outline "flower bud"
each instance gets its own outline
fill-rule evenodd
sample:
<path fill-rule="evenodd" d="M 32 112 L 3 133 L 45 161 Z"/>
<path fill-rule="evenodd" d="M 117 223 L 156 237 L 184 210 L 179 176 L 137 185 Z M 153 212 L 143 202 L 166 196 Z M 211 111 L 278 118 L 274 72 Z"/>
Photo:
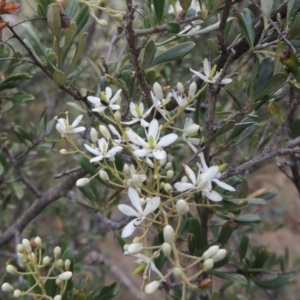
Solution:
<path fill-rule="evenodd" d="M 107 127 L 103 125 L 100 125 L 99 128 L 100 132 L 103 136 L 103 137 L 107 139 L 107 140 L 111 138 L 111 135 Z"/>
<path fill-rule="evenodd" d="M 189 97 L 193 97 L 195 95 L 197 88 L 197 86 L 195 82 L 191 83 L 191 85 L 189 86 L 189 90 L 188 95 Z"/>
<path fill-rule="evenodd" d="M 115 111 L 114 116 L 115 120 L 119 123 L 121 122 L 121 115 L 119 111 Z"/>
<path fill-rule="evenodd" d="M 58 247 L 55 247 L 53 251 L 55 259 L 58 259 L 60 257 L 61 253 L 61 248 L 57 246 Z"/>
<path fill-rule="evenodd" d="M 153 253 L 153 258 L 155 259 L 159 257 L 160 255 L 160 251 L 156 251 L 154 252 Z"/>
<path fill-rule="evenodd" d="M 167 162 L 165 166 L 165 170 L 169 170 L 172 169 L 172 163 L 171 162 Z"/>
<path fill-rule="evenodd" d="M 134 238 L 132 243 L 140 243 L 142 240 L 142 238 L 140 237 L 136 237 Z"/>
<path fill-rule="evenodd" d="M 202 258 L 205 260 L 212 257 L 213 256 L 218 252 L 219 248 L 219 246 L 217 245 L 213 245 L 215 246 L 212 246 L 207 250 L 203 253 Z"/>
<path fill-rule="evenodd" d="M 173 230 L 172 226 L 168 225 L 164 227 L 163 232 L 165 242 L 170 243 L 174 242 L 175 236 L 174 230 Z"/>
<path fill-rule="evenodd" d="M 33 252 L 31 252 L 29 256 L 31 261 L 34 262 L 36 262 L 36 254 Z"/>
<path fill-rule="evenodd" d="M 165 184 L 166 183 L 161 181 L 160 184 L 160 189 L 163 189 Z"/>
<path fill-rule="evenodd" d="M 167 179 L 169 179 L 169 180 L 173 178 L 174 174 L 174 171 L 172 170 L 168 170 L 167 173 Z"/>
<path fill-rule="evenodd" d="M 214 264 L 214 262 L 212 258 L 209 258 L 205 260 L 202 266 L 202 269 L 205 271 L 211 270 L 213 268 Z"/>
<path fill-rule="evenodd" d="M 214 261 L 215 262 L 221 261 L 227 254 L 227 253 L 226 249 L 219 249 L 217 253 L 213 256 L 211 257 Z"/>
<path fill-rule="evenodd" d="M 58 268 L 62 268 L 64 265 L 64 261 L 62 259 L 58 259 L 56 262 L 55 266 Z"/>
<path fill-rule="evenodd" d="M 61 286 L 63 282 L 63 281 L 57 278 L 55 281 L 55 283 L 56 285 Z"/>
<path fill-rule="evenodd" d="M 27 257 L 22 253 L 19 253 L 18 251 L 17 255 L 19 259 L 22 263 L 25 263 L 27 261 Z"/>
<path fill-rule="evenodd" d="M 99 25 L 103 26 L 107 26 L 108 24 L 106 20 L 102 19 L 98 19 L 97 22 Z"/>
<path fill-rule="evenodd" d="M 49 256 L 45 256 L 42 261 L 42 264 L 46 266 L 50 264 L 51 260 Z"/>
<path fill-rule="evenodd" d="M 69 153 L 66 149 L 62 149 L 58 152 L 60 152 L 60 154 L 65 155 L 65 154 L 69 154 Z"/>
<path fill-rule="evenodd" d="M 71 263 L 70 259 L 66 259 L 64 263 L 65 269 L 68 270 L 70 269 Z"/>
<path fill-rule="evenodd" d="M 66 281 L 70 279 L 72 277 L 72 273 L 71 271 L 67 271 L 62 273 L 58 276 L 58 280 L 59 279 L 63 281 Z"/>
<path fill-rule="evenodd" d="M 188 182 L 189 181 L 187 176 L 184 175 L 181 180 L 181 182 Z"/>
<path fill-rule="evenodd" d="M 129 245 L 127 249 L 128 254 L 132 255 L 140 253 L 143 249 L 143 245 L 140 243 L 133 243 Z"/>
<path fill-rule="evenodd" d="M 61 300 L 62 299 L 61 295 L 57 295 L 52 299 L 55 300 Z"/>
<path fill-rule="evenodd" d="M 76 181 L 76 186 L 78 187 L 82 187 L 86 185 L 90 182 L 90 179 L 88 178 L 81 178 Z"/>
<path fill-rule="evenodd" d="M 177 85 L 177 89 L 180 94 L 184 94 L 184 85 L 180 82 L 178 82 Z"/>
<path fill-rule="evenodd" d="M 18 244 L 17 247 L 17 252 L 19 253 L 23 253 L 25 250 L 24 246 L 22 244 Z"/>
<path fill-rule="evenodd" d="M 36 237 L 34 240 L 38 248 L 42 248 L 42 241 L 40 237 Z"/>
<path fill-rule="evenodd" d="M 185 214 L 189 211 L 189 206 L 186 201 L 181 199 L 182 200 L 177 201 L 176 205 L 176 209 L 179 215 L 181 215 L 181 216 Z"/>
<path fill-rule="evenodd" d="M 169 257 L 172 251 L 171 245 L 168 243 L 164 242 L 162 245 L 162 250 L 163 252 L 165 257 Z"/>
<path fill-rule="evenodd" d="M 23 245 L 26 252 L 28 253 L 32 252 L 32 249 L 30 241 L 27 239 L 23 239 L 22 241 L 22 245 Z"/>
<path fill-rule="evenodd" d="M 146 203 L 146 198 L 145 200 L 142 196 L 140 199 L 140 201 L 142 206 L 144 206 Z"/>
<path fill-rule="evenodd" d="M 125 251 L 127 251 L 129 244 L 124 244 L 123 249 Z"/>
<path fill-rule="evenodd" d="M 106 171 L 102 170 L 100 170 L 99 173 L 100 178 L 105 181 L 109 181 L 109 177 Z"/>
<path fill-rule="evenodd" d="M 116 14 L 113 16 L 117 21 L 121 22 L 122 20 L 123 19 L 121 14 Z"/>
<path fill-rule="evenodd" d="M 16 298 L 18 298 L 22 296 L 22 294 L 21 290 L 18 289 L 14 291 L 13 296 Z"/>
<path fill-rule="evenodd" d="M 181 268 L 180 268 L 177 267 L 173 269 L 173 273 L 175 277 L 180 278 L 182 277 L 183 273 Z"/>
<path fill-rule="evenodd" d="M 130 173 L 130 166 L 129 168 L 128 164 L 124 164 L 123 168 L 123 172 L 125 175 L 129 175 Z"/>
<path fill-rule="evenodd" d="M 223 172 L 225 169 L 227 165 L 228 164 L 223 164 L 217 167 L 219 167 L 219 172 Z"/>
<path fill-rule="evenodd" d="M 6 268 L 7 273 L 14 275 L 14 274 L 18 274 L 17 268 L 12 265 L 7 265 Z"/>
<path fill-rule="evenodd" d="M 164 190 L 168 193 L 172 193 L 173 189 L 171 185 L 169 183 L 165 183 L 164 188 Z"/>
<path fill-rule="evenodd" d="M 159 83 L 155 82 L 153 86 L 153 91 L 157 99 L 161 101 L 162 99 L 163 101 L 163 93 L 161 85 Z"/>
<path fill-rule="evenodd" d="M 145 290 L 146 294 L 153 294 L 159 287 L 160 283 L 157 281 L 152 281 L 152 282 L 148 284 L 145 286 Z"/>
<path fill-rule="evenodd" d="M 92 141 L 94 143 L 96 143 L 98 139 L 98 133 L 96 129 L 92 127 L 90 131 L 91 142 Z"/>
<path fill-rule="evenodd" d="M 3 283 L 2 286 L 2 290 L 5 292 L 12 292 L 14 289 L 10 284 L 6 282 L 7 283 Z"/>

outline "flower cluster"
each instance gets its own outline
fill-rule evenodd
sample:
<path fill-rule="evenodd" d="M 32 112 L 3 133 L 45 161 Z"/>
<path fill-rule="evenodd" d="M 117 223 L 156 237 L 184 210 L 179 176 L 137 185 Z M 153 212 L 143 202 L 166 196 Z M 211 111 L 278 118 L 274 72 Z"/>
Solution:
<path fill-rule="evenodd" d="M 202 140 L 200 135 L 202 128 L 190 117 L 184 117 L 185 113 L 195 112 L 195 100 L 201 91 L 197 92 L 196 83 L 191 83 L 186 92 L 182 83 L 177 83 L 177 92 L 170 90 L 165 97 L 164 89 L 157 81 L 150 92 L 153 104 L 146 108 L 143 103 L 130 102 L 123 110 L 121 104 L 127 101 L 120 101 L 122 90 L 117 90 L 114 95 L 111 88 L 107 87 L 104 92 L 100 92 L 100 98 L 89 95 L 88 100 L 95 107 L 91 110 L 101 114 L 101 119 L 107 123 L 98 125 L 99 130 L 91 127 L 90 138 L 83 145 L 84 151 L 77 146 L 71 134 L 83 131 L 82 127 L 76 128 L 83 116 L 78 117 L 70 127 L 66 126 L 62 131 L 62 125 L 67 123 L 58 120 L 57 128 L 74 147 L 76 152 L 87 158 L 91 163 L 98 167 L 98 172 L 91 177 L 82 178 L 77 181 L 77 186 L 81 187 L 89 183 L 94 177 L 98 176 L 111 188 L 123 191 L 124 197 L 130 203 L 118 203 L 118 210 L 130 219 L 122 231 L 121 237 L 125 239 L 135 235 L 131 243 L 125 244 L 124 249 L 124 255 L 134 257 L 139 265 L 138 269 L 143 271 L 143 281 L 150 280 L 152 270 L 159 279 L 143 285 L 146 293 L 151 294 L 172 274 L 190 288 L 196 288 L 193 280 L 200 274 L 213 268 L 215 262 L 223 259 L 227 252 L 216 245 L 210 247 L 201 257 L 186 254 L 186 251 L 179 250 L 177 243 L 181 224 L 188 214 L 192 212 L 193 203 L 191 199 L 197 193 L 203 198 L 199 206 L 214 206 L 223 199 L 223 195 L 216 189 L 221 188 L 230 192 L 236 191 L 233 187 L 224 182 L 220 181 L 221 172 L 226 166 L 208 166 L 200 149 Z M 187 174 L 180 179 L 180 175 L 174 176 L 178 173 L 179 162 L 175 160 L 176 156 L 175 146 L 180 153 L 182 144 L 191 152 L 198 155 L 195 172 L 193 164 L 183 164 L 183 170 Z M 205 62 L 204 74 L 199 75 L 205 82 L 203 89 L 210 83 L 215 83 L 219 75 L 215 75 L 206 59 Z M 157 268 L 154 260 L 163 254 L 169 261 L 172 269 L 166 274 Z M 161 231 L 163 235 L 164 243 L 152 245 L 150 236 Z M 172 97 L 177 103 L 177 107 L 171 113 L 166 107 Z M 221 84 L 231 83 L 229 79 L 222 79 Z M 190 264 L 184 265 L 185 258 L 189 260 Z M 156 116 L 161 116 L 160 122 Z M 116 162 L 128 161 L 122 164 Z M 128 112 L 121 115 L 121 111 Z M 69 153 L 65 149 L 64 154 Z"/>
<path fill-rule="evenodd" d="M 5 267 L 8 274 L 15 275 L 30 275 L 36 280 L 36 284 L 43 288 L 40 289 L 42 294 L 37 294 L 30 288 L 26 291 L 15 288 L 13 286 L 6 282 L 2 284 L 2 290 L 5 292 L 12 292 L 15 298 L 20 298 L 24 296 L 29 296 L 41 299 L 43 298 L 52 299 L 48 294 L 47 296 L 45 287 L 48 280 L 55 280 L 57 288 L 57 294 L 52 300 L 62 300 L 62 296 L 65 290 L 66 282 L 73 277 L 73 273 L 70 271 L 71 263 L 70 259 L 61 260 L 61 247 L 55 247 L 53 251 L 53 259 L 48 256 L 43 256 L 42 246 L 42 241 L 40 237 L 37 237 L 33 240 L 23 239 L 21 244 L 17 245 L 17 254 L 20 264 L 23 265 L 26 271 L 19 271 L 18 268 L 10 264 Z"/>

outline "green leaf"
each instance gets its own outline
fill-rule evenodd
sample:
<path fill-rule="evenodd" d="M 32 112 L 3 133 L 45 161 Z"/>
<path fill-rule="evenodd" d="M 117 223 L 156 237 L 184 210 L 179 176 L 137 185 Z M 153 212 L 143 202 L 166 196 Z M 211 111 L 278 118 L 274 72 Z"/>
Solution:
<path fill-rule="evenodd" d="M 180 5 L 184 11 L 188 11 L 189 7 L 190 8 L 192 1 L 193 0 L 179 0 Z"/>
<path fill-rule="evenodd" d="M 221 247 L 225 245 L 228 240 L 231 236 L 233 232 L 236 227 L 236 224 L 234 222 L 230 221 L 231 222 L 226 222 L 222 227 L 217 239 L 216 243 L 221 245 Z"/>
<path fill-rule="evenodd" d="M 243 131 L 254 123 L 253 121 L 248 121 L 248 123 L 245 119 L 243 123 L 243 121 L 240 123 L 236 125 L 236 126 L 230 134 L 228 138 L 226 139 L 225 144 L 229 143 L 231 141 L 243 133 Z"/>
<path fill-rule="evenodd" d="M 145 49 L 143 59 L 141 66 L 142 69 L 144 69 L 148 68 L 151 64 L 155 55 L 156 51 L 156 47 L 154 42 L 152 40 L 146 45 Z"/>
<path fill-rule="evenodd" d="M 0 85 L 0 91 L 7 89 L 11 89 L 17 87 L 18 83 L 23 80 L 30 79 L 32 76 L 30 74 L 26 73 L 19 73 L 8 77 L 4 80 L 3 81 Z"/>
<path fill-rule="evenodd" d="M 57 293 L 57 289 L 56 280 L 54 279 L 47 279 L 47 281 L 45 283 L 45 287 L 46 293 L 47 295 L 52 297 L 54 298 Z M 56 277 L 56 275 L 53 271 L 50 273 L 50 277 Z"/>
<path fill-rule="evenodd" d="M 239 20 L 238 18 L 238 23 L 249 44 L 251 49 L 254 45 L 255 36 L 254 19 L 252 11 L 248 9 L 245 9 L 241 14 Z"/>
<path fill-rule="evenodd" d="M 219 53 L 220 51 L 218 46 L 214 40 L 212 39 L 208 39 L 207 41 L 208 45 L 215 53 Z"/>
<path fill-rule="evenodd" d="M 1 107 L 1 113 L 7 112 L 8 111 L 13 108 L 14 105 L 13 102 L 9 101 L 4 102 L 6 103 Z"/>
<path fill-rule="evenodd" d="M 223 125 L 220 129 L 207 139 L 202 143 L 206 144 L 210 142 L 220 135 L 228 131 L 234 127 L 235 126 L 235 122 L 232 120 L 228 121 L 227 123 L 223 124 Z"/>
<path fill-rule="evenodd" d="M 239 248 L 239 253 L 240 261 L 241 263 L 244 259 L 246 255 L 249 243 L 249 237 L 247 235 L 243 235 L 240 241 Z"/>
<path fill-rule="evenodd" d="M 217 277 L 231 281 L 236 282 L 243 285 L 247 285 L 248 283 L 247 279 L 242 275 L 238 274 L 232 274 L 219 272 L 219 271 L 212 270 L 208 272 Z"/>
<path fill-rule="evenodd" d="M 11 96 L 10 99 L 11 101 L 18 102 L 22 103 L 23 102 L 35 100 L 35 98 L 32 94 L 28 94 L 21 92 L 20 93 L 16 93 Z"/>
<path fill-rule="evenodd" d="M 165 62 L 182 58 L 187 54 L 195 47 L 195 43 L 191 42 L 185 42 L 172 47 L 171 47 L 162 53 L 156 56 L 153 60 L 151 66 L 152 66 Z"/>
<path fill-rule="evenodd" d="M 258 215 L 252 214 L 247 214 L 235 217 L 234 215 L 226 215 L 220 212 L 216 212 L 216 213 L 219 217 L 224 218 L 230 220 L 232 220 L 238 223 L 240 223 L 241 226 L 243 224 L 256 223 L 261 221 L 261 219 Z"/>
<path fill-rule="evenodd" d="M 65 33 L 65 37 L 64 46 L 69 44 L 72 41 L 76 34 L 77 30 L 77 26 L 75 22 L 71 22 L 69 27 L 67 29 L 66 27 Z"/>
<path fill-rule="evenodd" d="M 75 21 L 77 25 L 77 29 L 76 36 L 81 31 L 86 24 L 89 18 L 89 7 L 86 5 L 84 5 L 80 10 L 80 11 L 75 20 Z"/>
<path fill-rule="evenodd" d="M 61 28 L 61 19 L 58 6 L 57 7 L 54 3 L 48 6 L 47 15 L 47 22 L 50 29 L 52 33 L 56 38 L 58 41 L 60 38 L 62 26 Z"/>
<path fill-rule="evenodd" d="M 285 275 L 279 276 L 273 279 L 267 280 L 265 280 L 253 279 L 253 282 L 258 286 L 264 289 L 277 289 L 294 281 L 295 280 L 295 276 L 290 274 L 289 275 Z"/>
<path fill-rule="evenodd" d="M 55 84 L 59 86 L 63 86 L 65 84 L 66 80 L 66 76 L 63 72 L 59 70 L 55 70 L 55 72 L 53 74 L 53 80 Z"/>
<path fill-rule="evenodd" d="M 258 77 L 255 82 L 255 85 L 252 97 L 251 96 L 252 100 L 257 99 L 257 97 L 261 92 L 268 81 L 271 77 L 273 73 L 272 57 L 267 57 L 263 59 L 259 66 Z"/>
<path fill-rule="evenodd" d="M 39 0 L 40 5 L 41 4 L 45 11 L 46 11 L 48 6 L 54 1 L 52 0 Z"/>
<path fill-rule="evenodd" d="M 26 277 L 27 280 L 31 288 L 32 287 L 35 285 L 35 286 L 32 290 L 33 292 L 37 294 L 41 294 L 43 293 L 39 285 L 36 285 L 36 280 L 34 276 L 30 274 L 27 274 Z M 31 261 L 28 265 L 28 266 L 31 270 L 35 270 L 35 267 Z"/>
<path fill-rule="evenodd" d="M 300 35 L 299 29 L 300 25 L 300 14 L 299 12 L 293 20 L 293 22 L 288 32 L 288 37 L 289 41 L 291 39 L 299 39 Z"/>
<path fill-rule="evenodd" d="M 170 33 L 175 34 L 179 33 L 181 29 L 181 25 L 177 22 L 172 21 L 168 22 L 167 27 L 167 31 Z"/>
<path fill-rule="evenodd" d="M 82 68 L 79 66 L 77 66 L 73 72 L 69 74 L 68 75 L 66 79 L 69 80 L 75 79 L 76 78 L 80 76 L 82 72 Z"/>
<path fill-rule="evenodd" d="M 78 2 L 75 0 L 71 0 L 68 5 L 65 11 L 65 13 L 71 20 L 75 16 L 78 6 Z"/>
<path fill-rule="evenodd" d="M 261 8 L 264 13 L 263 16 L 264 23 L 264 27 L 267 28 L 269 22 L 267 17 L 270 16 L 270 12 L 271 13 L 274 2 L 274 0 L 262 0 L 260 1 L 261 3 Z"/>
<path fill-rule="evenodd" d="M 80 36 L 78 45 L 74 56 L 71 64 L 68 71 L 68 74 L 72 72 L 75 68 L 80 57 L 84 50 L 86 43 L 88 34 L 89 33 L 85 32 L 80 35 Z"/>
<path fill-rule="evenodd" d="M 287 75 L 283 73 L 277 73 L 270 78 L 262 88 L 258 94 L 256 94 L 254 101 L 258 101 L 257 100 L 262 98 L 267 95 L 269 95 L 275 92 L 281 88 L 287 80 Z"/>
<path fill-rule="evenodd" d="M 91 300 L 109 300 L 116 296 L 118 293 L 120 288 L 118 284 L 116 282 L 114 283 L 110 284 L 112 285 L 102 287 L 92 298 Z"/>
<path fill-rule="evenodd" d="M 161 24 L 161 22 L 163 15 L 165 3 L 165 0 L 153 0 L 153 4 L 155 12 L 156 18 L 158 24 Z"/>
<path fill-rule="evenodd" d="M 88 173 L 93 176 L 94 175 L 99 172 L 98 171 L 96 167 L 91 163 L 90 162 L 88 159 L 81 155 L 77 155 L 73 157 L 80 163 L 80 164 L 83 169 Z M 98 177 L 100 176 L 96 176 L 96 178 Z"/>
<path fill-rule="evenodd" d="M 33 141 L 31 137 L 22 126 L 18 125 L 17 125 L 13 127 L 13 129 L 15 133 L 19 139 L 22 143 L 26 143 L 26 140 L 31 141 L 29 142 L 33 143 Z"/>

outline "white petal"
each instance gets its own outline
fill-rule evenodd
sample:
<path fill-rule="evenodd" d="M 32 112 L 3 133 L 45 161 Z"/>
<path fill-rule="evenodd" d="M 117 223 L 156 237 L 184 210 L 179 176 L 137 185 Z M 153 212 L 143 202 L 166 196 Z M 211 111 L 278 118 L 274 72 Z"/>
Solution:
<path fill-rule="evenodd" d="M 210 167 L 206 170 L 204 171 L 206 172 L 202 173 L 200 177 L 203 179 L 210 180 L 211 180 L 216 176 L 219 171 L 219 167 L 217 166 L 212 166 Z"/>
<path fill-rule="evenodd" d="M 196 176 L 192 169 L 187 165 L 183 165 L 185 172 L 195 186 L 196 183 Z"/>
<path fill-rule="evenodd" d="M 132 119 L 131 121 L 123 122 L 121 123 L 127 125 L 131 125 L 136 123 L 140 121 L 140 120 L 136 118 L 137 119 Z"/>
<path fill-rule="evenodd" d="M 152 152 L 150 150 L 142 149 L 138 149 L 133 151 L 134 155 L 138 156 L 139 157 L 144 157 L 148 155 L 150 153 L 148 152 Z"/>
<path fill-rule="evenodd" d="M 119 89 L 114 96 L 110 101 L 111 104 L 114 104 L 118 99 L 122 91 L 123 90 Z"/>
<path fill-rule="evenodd" d="M 204 154 L 202 151 L 199 155 L 202 166 L 205 171 L 206 169 L 207 171 L 208 167 L 205 160 L 204 155 Z"/>
<path fill-rule="evenodd" d="M 143 119 L 141 119 L 140 122 L 142 127 L 144 127 L 144 128 L 149 126 L 149 123 Z"/>
<path fill-rule="evenodd" d="M 155 149 L 154 151 L 153 149 L 153 153 L 152 151 L 154 157 L 159 160 L 164 159 L 165 159 L 167 155 L 165 151 L 163 150 Z"/>
<path fill-rule="evenodd" d="M 178 137 L 177 134 L 176 134 L 173 133 L 169 134 L 161 138 L 157 145 L 161 147 L 165 147 L 171 144 L 176 141 Z"/>
<path fill-rule="evenodd" d="M 186 129 L 186 131 L 185 129 L 186 134 L 190 134 L 194 133 L 198 131 L 200 127 L 198 124 L 190 124 Z"/>
<path fill-rule="evenodd" d="M 212 181 L 216 183 L 218 185 L 224 189 L 228 190 L 229 191 L 236 191 L 234 190 L 236 189 L 231 186 L 217 179 L 212 179 Z"/>
<path fill-rule="evenodd" d="M 92 111 L 99 112 L 104 112 L 102 111 L 106 110 L 107 106 L 98 106 L 100 107 L 93 108 Z"/>
<path fill-rule="evenodd" d="M 146 161 L 149 166 L 153 168 L 154 166 L 154 165 L 150 158 L 148 157 L 146 157 Z"/>
<path fill-rule="evenodd" d="M 118 204 L 118 209 L 124 214 L 128 216 L 133 216 L 138 217 L 138 213 L 131 207 L 125 204 L 120 204 L 119 206 Z"/>
<path fill-rule="evenodd" d="M 100 99 L 97 97 L 92 96 L 88 96 L 87 99 L 88 101 L 96 105 L 100 105 L 101 103 Z"/>
<path fill-rule="evenodd" d="M 72 126 L 73 128 L 77 126 L 79 124 L 83 117 L 83 115 L 80 115 L 73 121 Z"/>
<path fill-rule="evenodd" d="M 112 95 L 112 89 L 110 87 L 106 87 L 105 92 L 107 98 L 110 99 Z"/>
<path fill-rule="evenodd" d="M 211 81 L 205 76 L 201 73 L 194 70 L 190 68 L 191 73 L 192 72 L 200 78 L 205 82 L 210 82 L 211 84 Z"/>
<path fill-rule="evenodd" d="M 90 160 L 91 163 L 99 161 L 101 161 L 104 157 L 101 153 L 100 155 L 95 157 L 91 159 Z"/>
<path fill-rule="evenodd" d="M 146 216 L 151 213 L 153 212 L 159 207 L 160 203 L 161 202 L 159 197 L 154 197 L 150 200 L 149 201 L 146 205 L 144 210 L 143 215 Z"/>
<path fill-rule="evenodd" d="M 178 182 L 176 183 L 175 184 L 175 189 L 176 187 L 177 191 L 182 192 L 192 189 L 195 189 L 195 186 L 193 184 L 184 182 Z"/>
<path fill-rule="evenodd" d="M 86 144 L 84 144 L 84 146 L 89 152 L 94 153 L 92 154 L 99 156 L 97 155 L 103 154 L 97 149 L 93 148 Z"/>
<path fill-rule="evenodd" d="M 131 221 L 123 228 L 121 236 L 123 238 L 129 237 L 134 232 L 137 227 L 135 226 L 134 226 L 136 219 L 135 219 Z"/>
<path fill-rule="evenodd" d="M 203 62 L 203 68 L 204 66 L 203 70 L 206 76 L 206 77 L 210 77 L 211 70 L 211 66 L 207 58 L 205 58 Z"/>
<path fill-rule="evenodd" d="M 119 110 L 121 108 L 120 105 L 116 104 L 111 104 L 109 105 L 112 110 Z"/>
<path fill-rule="evenodd" d="M 148 135 L 148 141 L 150 136 L 154 136 L 153 137 L 156 141 L 156 139 L 159 133 L 159 125 L 157 120 L 155 119 L 154 119 L 150 122 L 149 126 L 148 131 L 147 137 Z"/>
<path fill-rule="evenodd" d="M 217 202 L 221 201 L 223 199 L 221 195 L 214 191 L 202 190 L 204 191 L 202 191 L 205 196 L 212 201 Z"/>
<path fill-rule="evenodd" d="M 116 155 L 115 154 L 120 152 L 124 149 L 123 148 L 122 146 L 117 146 L 115 147 L 114 147 L 107 152 L 110 154 Z"/>
<path fill-rule="evenodd" d="M 143 210 L 142 209 L 140 197 L 136 190 L 132 188 L 129 188 L 128 191 L 128 197 L 129 197 L 132 204 L 135 208 L 136 208 L 137 212 L 142 213 Z"/>
<path fill-rule="evenodd" d="M 147 144 L 140 136 L 135 133 L 132 129 L 128 128 L 126 131 L 129 141 L 139 146 L 148 146 L 148 142 Z"/>
<path fill-rule="evenodd" d="M 72 132 L 76 133 L 85 131 L 86 128 L 82 126 L 78 127 L 72 130 Z"/>
<path fill-rule="evenodd" d="M 161 279 L 165 279 L 164 278 L 163 274 L 159 271 L 153 262 L 151 260 L 150 265 L 150 267 L 152 271 L 154 271 Z"/>

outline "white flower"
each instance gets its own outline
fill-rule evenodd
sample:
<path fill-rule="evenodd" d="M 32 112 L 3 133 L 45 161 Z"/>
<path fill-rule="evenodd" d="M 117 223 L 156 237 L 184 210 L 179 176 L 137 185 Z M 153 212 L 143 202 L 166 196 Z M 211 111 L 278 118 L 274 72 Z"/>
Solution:
<path fill-rule="evenodd" d="M 129 177 L 126 181 L 126 183 L 129 187 L 133 187 L 140 191 L 141 186 L 142 188 L 143 183 L 147 178 L 148 177 L 144 174 L 139 174 L 137 173 L 134 165 L 130 165 L 129 170 Z"/>
<path fill-rule="evenodd" d="M 130 142 L 138 146 L 142 146 L 142 149 L 137 149 L 133 151 L 134 155 L 141 157 L 146 157 L 147 162 L 151 167 L 153 164 L 149 157 L 153 157 L 159 160 L 165 161 L 167 157 L 167 153 L 162 148 L 168 146 L 174 142 L 179 137 L 173 133 L 167 135 L 163 137 L 159 140 L 160 136 L 160 133 L 158 121 L 154 118 L 149 125 L 148 132 L 146 132 L 147 142 L 142 139 L 142 138 L 129 128 L 127 131 L 127 135 Z"/>
<path fill-rule="evenodd" d="M 189 190 L 195 190 L 200 191 L 209 199 L 216 202 L 220 201 L 223 199 L 220 194 L 212 190 L 212 182 L 214 182 L 218 185 L 224 189 L 231 191 L 236 191 L 233 187 L 217 179 L 220 175 L 219 168 L 220 167 L 216 166 L 207 167 L 204 157 L 203 152 L 199 155 L 201 160 L 202 166 L 198 163 L 198 169 L 199 169 L 197 177 L 190 167 L 186 165 L 184 165 L 185 172 L 190 179 L 192 183 L 186 182 L 176 182 L 175 187 L 179 192 L 183 192 Z"/>
<path fill-rule="evenodd" d="M 185 97 L 182 95 L 177 94 L 173 89 L 172 91 L 173 97 L 174 97 L 179 107 L 183 107 L 187 105 L 188 103 L 189 102 L 187 97 Z M 192 104 L 186 107 L 185 108 L 186 111 L 195 111 L 195 108 L 191 107 Z"/>
<path fill-rule="evenodd" d="M 62 118 L 60 118 L 57 120 L 56 129 L 62 134 L 68 134 L 81 132 L 86 130 L 84 126 L 82 126 L 76 128 L 82 119 L 83 117 L 83 115 L 79 115 L 73 122 L 71 125 L 69 123 L 68 116 L 66 113 L 66 119 Z"/>
<path fill-rule="evenodd" d="M 192 72 L 199 77 L 205 82 L 210 83 L 215 83 L 220 75 L 221 74 L 220 72 L 214 75 L 215 74 L 211 74 L 212 72 L 211 66 L 206 57 L 203 62 L 204 67 L 203 70 L 205 75 L 204 75 L 200 72 L 198 72 L 190 68 L 191 73 Z M 228 84 L 232 82 L 232 79 L 230 78 L 225 78 L 219 83 L 222 84 Z"/>
<path fill-rule="evenodd" d="M 141 126 L 146 127 L 150 126 L 149 125 L 149 123 L 145 120 L 144 119 L 150 114 L 152 109 L 155 106 L 150 107 L 145 113 L 144 110 L 144 106 L 142 102 L 138 105 L 134 104 L 136 103 L 131 102 L 130 105 L 130 110 L 131 114 L 133 117 L 131 121 L 126 122 L 122 122 L 123 124 L 130 125 L 140 122 Z"/>
<path fill-rule="evenodd" d="M 138 260 L 136 261 L 138 264 L 145 263 L 147 264 L 147 266 L 145 270 L 146 272 L 149 271 L 148 276 L 149 280 L 150 279 L 151 273 L 151 271 L 155 272 L 160 278 L 164 280 L 164 276 L 163 275 L 157 268 L 154 263 L 150 258 L 143 254 L 139 254 L 141 253 L 134 255 L 132 255 L 138 258 Z"/>
<path fill-rule="evenodd" d="M 94 162 L 103 160 L 105 158 L 109 159 L 113 159 L 115 155 L 123 150 L 123 147 L 119 146 L 112 147 L 109 151 L 108 148 L 109 148 L 108 144 L 110 143 L 103 138 L 101 138 L 98 142 L 98 147 L 100 148 L 93 148 L 90 146 L 86 144 L 84 144 L 84 145 L 87 150 L 97 156 L 91 159 L 90 158 L 90 162 Z"/>
<path fill-rule="evenodd" d="M 200 141 L 200 139 L 198 138 L 193 138 L 192 136 L 196 135 L 198 130 L 200 129 L 200 126 L 197 124 L 193 123 L 193 122 L 192 118 L 186 118 L 183 131 L 182 137 L 183 141 L 187 141 L 186 142 L 195 153 L 199 152 L 198 151 L 198 149 L 193 145 L 199 145 Z"/>
<path fill-rule="evenodd" d="M 91 110 L 94 111 L 99 112 L 103 112 L 105 109 L 109 107 L 110 108 L 113 110 L 118 110 L 120 109 L 120 105 L 114 103 L 118 100 L 118 99 L 122 91 L 120 88 L 112 98 L 112 90 L 110 87 L 106 87 L 105 92 L 101 92 L 100 98 L 92 96 L 89 96 L 87 97 L 88 101 L 95 105 L 95 107 Z"/>
<path fill-rule="evenodd" d="M 160 203 L 160 198 L 158 197 L 154 197 L 148 201 L 143 211 L 143 208 L 142 210 L 141 200 L 136 190 L 132 188 L 128 188 L 128 195 L 131 202 L 135 209 L 125 204 L 122 204 L 118 205 L 118 209 L 124 214 L 128 216 L 134 216 L 135 218 L 131 221 L 123 228 L 121 236 L 125 238 L 131 235 L 135 230 L 143 221 L 147 215 L 153 212 L 159 207 Z"/>
<path fill-rule="evenodd" d="M 164 99 L 163 96 L 163 91 L 161 86 L 156 82 L 155 82 L 153 86 L 153 93 L 151 90 L 151 95 L 155 109 L 161 114 L 164 119 L 168 121 L 167 114 L 168 116 L 168 112 L 165 108 L 165 105 L 171 100 L 169 99 Z"/>

